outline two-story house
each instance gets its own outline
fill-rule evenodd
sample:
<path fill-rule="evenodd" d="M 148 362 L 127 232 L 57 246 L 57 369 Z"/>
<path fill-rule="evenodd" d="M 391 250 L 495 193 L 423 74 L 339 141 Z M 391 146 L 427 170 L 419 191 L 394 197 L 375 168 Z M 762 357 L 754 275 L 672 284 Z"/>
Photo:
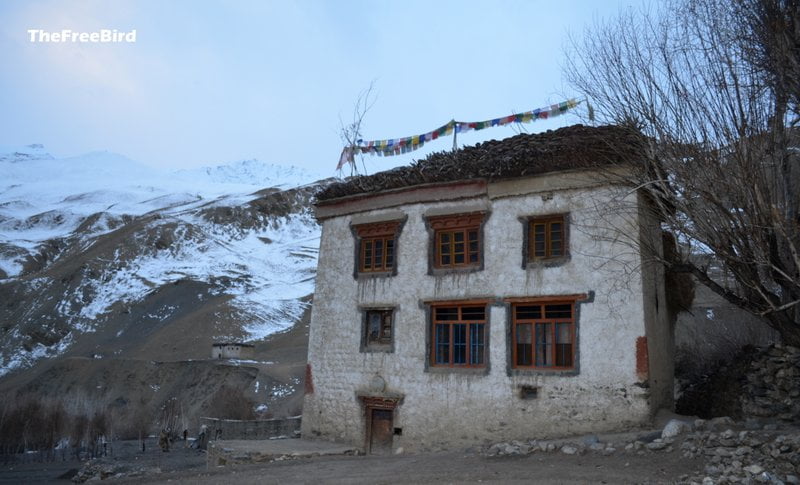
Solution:
<path fill-rule="evenodd" d="M 632 168 L 637 156 L 636 138 L 623 128 L 573 126 L 537 135 L 524 134 L 455 151 L 434 154 L 412 165 L 335 184 L 319 194 L 315 209 L 322 233 L 311 321 L 302 428 L 303 437 L 317 437 L 364 446 L 366 451 L 438 449 L 490 441 L 543 437 L 617 429 L 646 422 L 659 407 L 672 407 L 672 331 L 666 315 L 663 272 L 647 253 L 661 251 L 661 233 L 657 222 L 649 217 L 644 197 L 614 176 Z"/>

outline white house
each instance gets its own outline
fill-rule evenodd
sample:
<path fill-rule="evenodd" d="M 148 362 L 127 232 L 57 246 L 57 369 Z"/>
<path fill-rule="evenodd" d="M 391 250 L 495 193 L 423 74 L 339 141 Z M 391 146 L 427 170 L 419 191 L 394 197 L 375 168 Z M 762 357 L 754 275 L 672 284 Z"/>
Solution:
<path fill-rule="evenodd" d="M 322 234 L 311 322 L 302 428 L 303 436 L 352 443 L 370 452 L 437 449 L 508 439 L 538 438 L 615 429 L 646 422 L 659 407 L 672 407 L 672 328 L 667 317 L 663 273 L 647 254 L 661 249 L 661 233 L 640 193 L 616 183 L 612 174 L 626 170 L 636 152 L 630 133 L 620 128 L 575 126 L 535 135 L 524 134 L 447 153 L 434 154 L 412 166 L 346 181 L 327 188 L 319 195 L 316 208 Z"/>

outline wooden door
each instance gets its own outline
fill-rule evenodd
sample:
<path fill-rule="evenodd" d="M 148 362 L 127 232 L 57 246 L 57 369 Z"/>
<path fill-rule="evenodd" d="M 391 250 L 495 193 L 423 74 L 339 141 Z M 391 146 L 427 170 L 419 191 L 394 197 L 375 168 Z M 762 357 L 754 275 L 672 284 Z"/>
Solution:
<path fill-rule="evenodd" d="M 369 441 L 370 449 L 370 453 L 375 454 L 390 454 L 392 450 L 393 424 L 393 410 L 379 409 L 372 409 L 369 417 L 370 421 L 369 425 L 370 433 Z"/>

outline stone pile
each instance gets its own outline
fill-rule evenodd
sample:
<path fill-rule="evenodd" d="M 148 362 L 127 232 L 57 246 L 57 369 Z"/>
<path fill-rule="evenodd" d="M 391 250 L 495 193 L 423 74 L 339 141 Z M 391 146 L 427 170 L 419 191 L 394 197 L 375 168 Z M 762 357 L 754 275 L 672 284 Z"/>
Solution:
<path fill-rule="evenodd" d="M 701 429 L 687 435 L 680 448 L 686 458 L 703 457 L 706 463 L 703 476 L 685 477 L 689 483 L 715 484 L 746 483 L 800 484 L 800 429 L 778 431 L 775 425 L 768 424 L 762 429 L 739 429 L 729 428 L 721 432 Z M 697 420 L 701 428 L 703 420 Z"/>
<path fill-rule="evenodd" d="M 110 479 L 112 478 L 117 479 L 129 477 L 139 477 L 147 475 L 159 474 L 162 470 L 158 467 L 147 467 L 141 466 L 137 467 L 133 467 L 120 464 L 109 463 L 100 461 L 87 461 L 84 465 L 70 480 L 74 483 L 83 483 L 89 481 L 94 481 Z"/>
<path fill-rule="evenodd" d="M 765 350 L 751 362 L 741 400 L 743 414 L 747 417 L 774 418 L 786 421 L 800 421 L 800 349 L 790 346 L 782 346 L 778 344 Z"/>
<path fill-rule="evenodd" d="M 735 484 L 756 484 L 760 483 L 800 485 L 800 428 L 772 423 L 763 424 L 760 420 L 752 419 L 742 423 L 736 423 L 728 417 L 719 417 L 708 421 L 700 419 L 694 421 L 672 420 L 661 430 L 641 434 L 631 441 L 616 443 L 603 443 L 593 435 L 572 441 L 549 441 L 543 440 L 513 441 L 494 444 L 485 450 L 485 454 L 491 456 L 508 456 L 558 452 L 570 455 L 597 453 L 608 455 L 617 453 L 643 455 L 654 453 L 682 453 L 685 458 L 703 458 L 704 468 L 701 474 L 681 477 L 681 482 L 696 485 Z"/>

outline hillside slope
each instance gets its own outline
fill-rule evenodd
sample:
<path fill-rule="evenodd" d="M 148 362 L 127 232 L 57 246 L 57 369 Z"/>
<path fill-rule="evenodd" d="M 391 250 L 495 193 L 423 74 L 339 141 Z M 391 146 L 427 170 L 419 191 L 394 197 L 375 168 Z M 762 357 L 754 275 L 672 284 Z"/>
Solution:
<path fill-rule="evenodd" d="M 39 145 L 20 148 L 0 155 L 0 376 L 0 390 L 7 400 L 11 394 L 30 393 L 40 396 L 65 396 L 101 407 L 114 403 L 139 403 L 151 410 L 170 396 L 180 396 L 193 414 L 203 412 L 203 403 L 225 384 L 241 389 L 263 410 L 290 412 L 289 400 L 276 407 L 275 395 L 286 397 L 299 387 L 305 357 L 303 316 L 307 313 L 316 264 L 319 229 L 310 212 L 310 200 L 324 182 L 313 183 L 313 174 L 252 160 L 222 166 L 172 173 L 160 173 L 114 153 L 99 152 L 66 159 L 53 158 Z M 256 342 L 256 353 L 251 362 L 209 362 L 212 342 L 231 339 Z M 293 352 L 277 363 L 270 354 L 282 352 L 269 342 L 291 334 Z"/>

